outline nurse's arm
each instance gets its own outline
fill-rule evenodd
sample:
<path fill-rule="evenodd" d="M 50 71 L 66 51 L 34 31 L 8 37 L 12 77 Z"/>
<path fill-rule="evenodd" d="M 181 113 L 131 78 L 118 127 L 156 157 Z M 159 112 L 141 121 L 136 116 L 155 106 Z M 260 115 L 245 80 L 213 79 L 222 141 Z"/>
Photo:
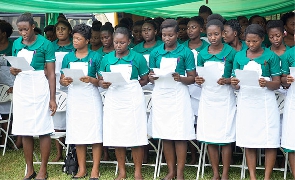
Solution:
<path fill-rule="evenodd" d="M 149 79 L 148 75 L 147 74 L 141 77 L 140 78 L 139 82 L 141 86 L 142 87 L 146 85 L 148 83 Z"/>
<path fill-rule="evenodd" d="M 55 62 L 48 62 L 47 64 L 46 62 L 47 74 L 47 78 L 49 83 L 50 95 L 50 99 L 49 106 L 52 113 L 51 115 L 52 117 L 55 113 L 57 108 L 56 101 L 56 83 L 55 66 Z"/>
<path fill-rule="evenodd" d="M 73 80 L 71 77 L 65 77 L 65 75 L 63 74 L 61 74 L 60 81 L 59 81 L 62 86 L 67 86 L 74 81 Z"/>
<path fill-rule="evenodd" d="M 196 72 L 197 71 L 193 70 L 191 71 L 187 71 L 186 74 L 187 72 L 187 77 L 182 76 L 178 76 L 180 77 L 177 79 L 178 81 L 184 83 L 182 84 L 188 85 L 193 84 L 195 82 Z M 179 75 L 178 73 L 175 73 L 175 75 Z"/>
<path fill-rule="evenodd" d="M 85 83 L 91 83 L 95 86 L 98 87 L 99 86 L 98 81 L 100 81 L 96 78 L 95 78 L 88 76 L 84 76 L 80 78 L 80 82 L 81 81 Z"/>
<path fill-rule="evenodd" d="M 105 82 L 103 79 L 103 77 L 98 75 L 98 83 L 99 87 L 103 88 L 104 89 L 108 89 L 109 87 L 112 83 L 108 82 Z"/>
<path fill-rule="evenodd" d="M 275 90 L 279 89 L 281 83 L 281 79 L 280 76 L 272 76 L 272 81 L 267 81 L 263 78 L 260 78 L 259 81 L 260 86 L 263 87 L 263 81 L 265 81 L 265 87 L 266 87 L 270 90 Z"/>

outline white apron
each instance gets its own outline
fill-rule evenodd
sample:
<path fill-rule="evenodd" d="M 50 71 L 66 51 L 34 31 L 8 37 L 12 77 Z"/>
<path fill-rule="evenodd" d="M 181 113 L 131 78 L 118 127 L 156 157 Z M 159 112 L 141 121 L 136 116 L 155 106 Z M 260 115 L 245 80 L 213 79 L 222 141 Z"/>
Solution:
<path fill-rule="evenodd" d="M 102 143 L 102 101 L 101 96 L 97 87 L 90 83 L 86 83 L 82 85 L 74 85 L 70 84 L 68 87 L 67 103 L 66 118 L 66 144 L 89 144 Z M 71 68 L 72 68 L 75 63 L 71 63 Z M 87 74 L 87 71 L 83 73 Z"/>
<path fill-rule="evenodd" d="M 122 86 L 110 86 L 105 94 L 104 106 L 103 137 L 103 146 L 127 147 L 140 146 L 148 144 L 147 137 L 147 120 L 145 102 L 145 98 L 141 86 L 137 80 L 133 80 L 133 81 L 126 85 Z"/>
<path fill-rule="evenodd" d="M 157 138 L 171 140 L 190 140 L 195 139 L 194 124 L 195 120 L 191 105 L 189 92 L 188 90 L 188 86 L 183 84 L 184 83 L 174 81 L 173 77 L 164 78 L 160 77 L 159 79 L 155 81 L 155 85 L 152 96 L 152 109 L 150 122 L 152 125 L 152 137 Z M 176 63 L 175 58 L 162 58 L 160 66 L 161 69 L 167 68 L 170 72 L 175 70 L 177 64 Z"/>
<path fill-rule="evenodd" d="M 216 81 L 216 86 L 204 85 L 202 88 L 201 96 L 200 98 L 198 115 L 197 136 L 197 140 L 206 142 L 217 143 L 226 143 L 235 142 L 236 137 L 236 124 L 235 120 L 236 112 L 236 98 L 234 94 L 233 88 L 229 85 L 218 85 Z M 209 64 L 218 63 L 220 70 L 220 78 L 223 73 L 224 65 L 218 62 L 208 62 L 204 64 L 206 66 Z"/>
<path fill-rule="evenodd" d="M 295 125 L 295 85 L 294 81 L 288 90 L 286 98 L 285 97 L 284 112 L 282 124 L 282 132 L 281 143 L 281 147 L 292 150 L 295 150 L 295 129 L 294 131 Z"/>
<path fill-rule="evenodd" d="M 13 76 L 10 72 L 10 67 L 6 66 L 0 66 L 0 84 L 4 84 L 9 86 L 12 87 L 13 87 L 14 82 L 15 78 L 15 76 Z M 3 102 L 5 103 L 0 103 L 0 114 L 9 114 L 10 110 L 10 102 Z"/>
<path fill-rule="evenodd" d="M 276 148 L 280 147 L 280 118 L 278 108 L 274 91 L 269 90 L 265 87 L 266 88 L 257 87 L 241 86 L 238 94 L 237 115 L 236 142 L 237 146 L 251 148 Z M 261 75 L 261 65 L 256 63 L 255 61 L 250 61 L 245 67 L 244 65 L 244 70 L 252 70 L 256 71 Z M 264 79 L 269 80 L 267 77 Z"/>
<path fill-rule="evenodd" d="M 50 110 L 49 109 L 50 94 L 48 81 L 45 76 L 44 71 L 24 71 L 19 73 L 16 77 L 14 85 L 13 96 L 13 119 L 12 134 L 19 135 L 28 135 L 32 136 L 37 135 L 43 135 L 48 134 L 53 132 L 53 123 Z"/>

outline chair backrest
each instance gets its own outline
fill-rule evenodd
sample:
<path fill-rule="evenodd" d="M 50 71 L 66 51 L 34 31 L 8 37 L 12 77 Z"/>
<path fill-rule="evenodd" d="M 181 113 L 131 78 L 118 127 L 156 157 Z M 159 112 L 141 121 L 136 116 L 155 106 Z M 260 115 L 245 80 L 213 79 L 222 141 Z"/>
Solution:
<path fill-rule="evenodd" d="M 275 91 L 276 98 L 279 111 L 280 111 L 280 114 L 283 114 L 284 108 L 285 99 L 285 95 L 282 93 L 278 91 Z"/>
<path fill-rule="evenodd" d="M 0 84 L 0 101 L 1 103 L 5 102 L 12 101 L 12 93 L 9 93 L 8 95 L 7 91 L 10 87 L 4 84 Z"/>
<path fill-rule="evenodd" d="M 143 93 L 144 91 L 145 100 L 146 108 L 146 112 L 150 113 L 149 112 L 151 111 L 152 105 L 152 91 L 144 90 Z"/>
<path fill-rule="evenodd" d="M 61 91 L 57 91 L 56 94 L 56 96 L 57 110 L 55 111 L 60 112 L 66 111 L 67 95 L 65 92 Z"/>

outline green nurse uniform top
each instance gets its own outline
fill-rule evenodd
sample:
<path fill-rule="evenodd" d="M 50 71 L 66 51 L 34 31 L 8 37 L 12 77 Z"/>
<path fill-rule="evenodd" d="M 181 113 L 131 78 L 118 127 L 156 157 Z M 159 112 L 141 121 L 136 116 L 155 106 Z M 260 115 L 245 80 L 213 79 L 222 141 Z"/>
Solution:
<path fill-rule="evenodd" d="M 281 75 L 280 62 L 279 57 L 272 51 L 267 48 L 264 48 L 263 47 L 264 51 L 261 56 L 251 59 L 247 57 L 247 49 L 245 50 L 239 51 L 235 56 L 233 69 L 239 69 L 243 70 L 244 66 L 248 64 L 252 60 L 261 65 L 262 75 L 260 76 L 267 77 L 275 76 L 279 76 Z"/>
<path fill-rule="evenodd" d="M 149 68 L 148 68 L 146 59 L 140 54 L 130 49 L 129 50 L 129 54 L 121 58 L 117 58 L 116 56 L 116 52 L 114 51 L 110 52 L 110 53 L 103 57 L 100 67 L 100 72 L 111 72 L 110 67 L 111 65 L 128 64 L 132 66 L 132 70 L 130 80 L 138 80 L 138 77 L 141 77 L 148 74 L 149 72 Z"/>
<path fill-rule="evenodd" d="M 109 52 L 104 52 L 103 49 L 104 47 L 103 46 L 99 48 L 96 52 L 100 54 L 100 56 L 101 54 L 103 58 L 106 54 L 111 53 Z"/>
<path fill-rule="evenodd" d="M 201 46 L 200 46 L 194 50 L 197 50 L 195 51 L 199 52 L 207 46 L 210 44 L 206 41 L 202 39 L 201 40 L 202 42 Z M 188 40 L 183 43 L 181 43 L 185 46 L 189 48 L 189 41 L 191 40 Z"/>
<path fill-rule="evenodd" d="M 58 45 L 58 39 L 52 42 L 52 43 L 54 47 L 56 53 L 57 52 L 71 52 L 75 50 L 74 46 L 73 45 L 72 40 L 70 44 L 63 46 Z"/>
<path fill-rule="evenodd" d="M 158 40 L 157 40 L 155 45 L 152 47 L 148 48 L 144 48 L 144 43 L 146 42 L 142 42 L 136 45 L 133 49 L 135 51 L 139 53 L 144 55 L 146 54 L 150 54 L 153 49 L 163 43 L 162 41 Z"/>
<path fill-rule="evenodd" d="M 8 40 L 8 45 L 6 49 L 2 50 L 0 50 L 0 55 L 11 56 L 12 56 L 12 52 L 13 42 L 10 40 Z"/>
<path fill-rule="evenodd" d="M 98 72 L 102 57 L 101 55 L 94 51 L 88 50 L 88 52 L 87 56 L 81 59 L 76 57 L 76 51 L 73 51 L 65 55 L 62 62 L 62 69 L 65 68 L 70 68 L 70 63 L 73 62 L 88 62 L 88 76 L 95 78 L 96 78 L 97 71 Z M 61 73 L 63 74 L 62 70 Z"/>
<path fill-rule="evenodd" d="M 286 54 L 284 59 L 280 59 L 282 60 L 281 62 L 281 66 L 282 74 L 286 74 L 286 75 L 290 74 L 289 66 L 290 67 L 295 67 L 295 46 L 294 46 L 284 53 L 285 54 Z"/>
<path fill-rule="evenodd" d="M 177 43 L 177 45 L 175 49 L 171 51 L 167 51 L 164 49 L 165 45 L 163 42 L 162 44 L 154 49 L 151 53 L 149 59 L 149 66 L 151 69 L 156 68 L 160 68 L 160 64 L 163 57 L 168 58 L 177 58 L 177 65 L 175 71 L 181 75 L 185 75 L 185 71 L 192 71 L 196 69 L 194 56 L 190 49 L 181 44 Z"/>
<path fill-rule="evenodd" d="M 222 44 L 224 45 L 222 51 L 217 54 L 212 54 L 208 53 L 208 49 L 210 47 L 208 46 L 202 50 L 200 52 L 198 55 L 198 62 L 197 66 L 199 66 L 203 67 L 205 63 L 205 62 L 209 61 L 224 62 L 225 64 L 224 72 L 223 77 L 226 78 L 230 78 L 232 73 L 233 65 L 234 58 L 236 53 L 236 50 L 232 48 L 232 47 L 226 44 Z"/>
<path fill-rule="evenodd" d="M 12 54 L 13 56 L 17 56 L 18 52 L 22 50 L 22 49 L 26 49 L 29 51 L 34 51 L 33 58 L 30 64 L 35 70 L 44 70 L 45 63 L 55 62 L 55 53 L 54 48 L 51 41 L 48 40 L 44 37 L 40 35 L 36 35 L 36 39 L 34 43 L 30 45 L 26 45 L 22 43 L 22 37 L 20 37 L 14 41 L 12 50 Z"/>
<path fill-rule="evenodd" d="M 279 56 L 280 64 L 280 66 L 284 58 L 285 59 L 286 59 L 288 55 L 288 53 L 287 53 L 290 48 L 290 47 L 285 45 L 286 49 L 286 51 L 282 54 Z M 272 52 L 271 47 L 271 46 L 269 48 Z"/>

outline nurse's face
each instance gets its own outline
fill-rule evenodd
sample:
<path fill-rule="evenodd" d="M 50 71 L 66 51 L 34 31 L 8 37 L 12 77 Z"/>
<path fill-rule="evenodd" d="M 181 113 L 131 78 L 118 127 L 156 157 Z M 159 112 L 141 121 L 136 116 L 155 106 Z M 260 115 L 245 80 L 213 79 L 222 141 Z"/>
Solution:
<path fill-rule="evenodd" d="M 211 45 L 216 46 L 222 43 L 222 32 L 220 27 L 215 25 L 210 25 L 207 29 L 207 35 L 208 39 L 211 44 Z"/>
<path fill-rule="evenodd" d="M 239 22 L 240 26 L 248 26 L 249 24 L 249 22 L 247 18 L 244 17 L 240 19 Z"/>
<path fill-rule="evenodd" d="M 142 27 L 142 36 L 145 41 L 148 42 L 155 40 L 155 36 L 157 33 L 157 29 L 156 31 L 153 25 L 148 23 L 144 23 Z"/>
<path fill-rule="evenodd" d="M 163 28 L 162 31 L 162 40 L 165 44 L 166 49 L 167 47 L 170 48 L 176 46 L 178 35 L 178 33 L 176 32 L 174 27 L 170 27 L 166 28 Z"/>
<path fill-rule="evenodd" d="M 87 46 L 89 42 L 90 41 L 86 39 L 79 33 L 74 33 L 73 38 L 73 45 L 75 49 L 82 49 L 86 47 L 87 47 Z"/>
<path fill-rule="evenodd" d="M 293 16 L 294 17 L 289 17 L 291 18 L 287 19 L 286 24 L 284 27 L 287 33 L 293 35 L 294 35 L 295 29 L 295 17 Z"/>
<path fill-rule="evenodd" d="M 69 39 L 71 32 L 71 31 L 67 26 L 62 23 L 59 23 L 56 27 L 56 35 L 59 40 L 64 41 L 68 39 Z"/>
<path fill-rule="evenodd" d="M 236 35 L 237 37 L 237 33 L 238 32 L 234 31 L 233 30 L 229 25 L 225 25 L 224 28 L 223 34 L 223 38 L 224 42 L 228 43 L 232 43 L 235 39 Z"/>
<path fill-rule="evenodd" d="M 56 36 L 53 31 L 47 31 L 45 34 L 47 39 L 51 41 L 55 41 L 56 40 Z"/>
<path fill-rule="evenodd" d="M 99 31 L 95 31 L 91 30 L 91 34 L 90 43 L 92 46 L 97 46 L 101 44 L 100 33 Z"/>
<path fill-rule="evenodd" d="M 134 26 L 133 29 L 132 33 L 134 38 L 134 41 L 139 43 L 139 42 L 143 41 L 142 32 L 141 34 L 142 30 L 142 27 L 140 26 Z"/>
<path fill-rule="evenodd" d="M 277 47 L 278 47 L 282 44 L 283 40 L 283 32 L 279 31 L 281 30 L 277 28 L 273 28 L 269 29 L 268 33 L 269 39 L 272 44 L 272 46 Z"/>
<path fill-rule="evenodd" d="M 256 51 L 260 50 L 262 42 L 263 42 L 264 38 L 259 37 L 257 34 L 247 34 L 246 37 L 245 41 L 250 51 L 254 52 L 258 52 Z"/>
<path fill-rule="evenodd" d="M 103 46 L 108 48 L 108 47 L 112 46 L 113 42 L 113 38 L 111 33 L 108 31 L 102 31 L 101 33 L 100 31 L 100 36 L 102 44 L 103 44 Z"/>
<path fill-rule="evenodd" d="M 130 40 L 128 36 L 124 34 L 118 33 L 117 32 L 114 36 L 114 41 L 113 39 L 114 44 L 114 48 L 116 52 L 116 54 L 124 54 L 128 49 L 129 43 L 130 45 Z"/>
<path fill-rule="evenodd" d="M 258 24 L 265 29 L 265 22 L 263 18 L 261 17 L 256 17 L 252 20 L 252 24 Z"/>
<path fill-rule="evenodd" d="M 189 38 L 189 39 L 193 40 L 199 37 L 201 32 L 203 31 L 203 30 L 197 22 L 193 21 L 189 21 L 187 27 L 187 34 Z"/>
<path fill-rule="evenodd" d="M 188 39 L 187 30 L 187 25 L 179 25 L 179 33 L 178 38 L 182 40 L 184 40 Z"/>
<path fill-rule="evenodd" d="M 35 25 L 33 24 L 34 25 L 30 25 L 30 23 L 26 21 L 21 21 L 23 22 L 19 22 L 18 21 L 17 26 L 19 33 L 25 41 L 30 40 L 34 35 L 35 37 L 35 33 L 34 31 Z"/>
<path fill-rule="evenodd" d="M 246 26 L 242 26 L 241 29 L 241 34 L 239 36 L 240 40 L 246 41 L 245 40 L 245 32 Z"/>

